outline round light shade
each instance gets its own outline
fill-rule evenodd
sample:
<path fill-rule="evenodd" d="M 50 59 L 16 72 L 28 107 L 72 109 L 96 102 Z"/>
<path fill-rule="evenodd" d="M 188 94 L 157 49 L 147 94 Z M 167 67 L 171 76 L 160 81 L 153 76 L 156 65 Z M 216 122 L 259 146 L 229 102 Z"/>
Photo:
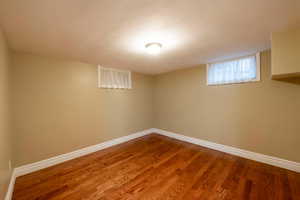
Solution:
<path fill-rule="evenodd" d="M 146 51 L 150 54 L 156 55 L 160 53 L 162 46 L 160 43 L 149 43 L 145 45 Z"/>

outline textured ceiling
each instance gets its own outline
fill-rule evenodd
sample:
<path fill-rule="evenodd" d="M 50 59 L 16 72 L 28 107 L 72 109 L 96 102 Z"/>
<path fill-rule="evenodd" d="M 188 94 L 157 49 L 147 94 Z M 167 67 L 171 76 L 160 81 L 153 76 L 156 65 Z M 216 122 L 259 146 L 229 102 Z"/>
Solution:
<path fill-rule="evenodd" d="M 1 0 L 0 5 L 0 23 L 8 39 L 10 47 L 15 50 L 56 57 L 70 59 L 112 67 L 129 69 L 139 72 L 155 74 L 231 57 L 242 55 L 265 49 L 270 47 L 270 36 L 271 32 L 295 27 L 300 25 L 300 5 L 299 0 L 117 0 Z M 146 42 L 161 42 L 163 46 L 162 53 L 156 56 L 146 54 L 144 47 Z"/>

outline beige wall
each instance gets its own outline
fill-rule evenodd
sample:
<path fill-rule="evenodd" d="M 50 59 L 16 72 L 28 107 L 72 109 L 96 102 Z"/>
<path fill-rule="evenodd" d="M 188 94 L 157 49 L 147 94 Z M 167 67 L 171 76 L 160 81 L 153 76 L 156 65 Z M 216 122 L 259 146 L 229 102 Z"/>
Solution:
<path fill-rule="evenodd" d="M 11 172 L 9 168 L 9 164 L 8 164 L 11 159 L 11 140 L 10 127 L 9 104 L 9 50 L 6 43 L 4 36 L 0 29 L 0 199 L 3 199 L 6 192 Z"/>
<path fill-rule="evenodd" d="M 152 85 L 154 77 L 133 73 L 133 90 L 119 90 L 97 89 L 97 66 L 75 62 L 65 61 L 19 53 L 14 53 L 12 57 L 13 77 L 13 120 L 14 142 L 14 162 L 16 166 L 30 163 L 99 143 L 104 141 L 123 136 L 153 127 L 153 89 Z"/>
<path fill-rule="evenodd" d="M 272 74 L 274 78 L 281 77 L 297 76 L 300 77 L 300 28 L 296 29 L 295 29 L 283 32 L 278 32 L 272 33 Z"/>
<path fill-rule="evenodd" d="M 210 86 L 206 86 L 206 67 L 202 66 L 168 73 L 156 76 L 154 93 L 155 121 L 155 127 L 185 135 L 261 153 L 286 159 L 300 162 L 300 89 L 299 85 L 271 80 L 270 51 L 261 53 L 262 81 L 255 83 L 238 84 L 234 85 Z"/>
<path fill-rule="evenodd" d="M 12 57 L 13 104 L 14 162 L 16 166 L 34 162 L 91 145 L 153 127 L 167 130 L 194 137 L 286 159 L 300 162 L 299 151 L 300 131 L 300 86 L 293 84 L 271 80 L 271 59 L 270 50 L 262 53 L 261 59 L 262 67 L 262 82 L 219 86 L 206 86 L 206 70 L 204 65 L 184 70 L 179 70 L 154 77 L 133 73 L 133 90 L 110 90 L 97 88 L 97 67 L 92 65 L 36 56 L 20 53 L 14 53 Z"/>

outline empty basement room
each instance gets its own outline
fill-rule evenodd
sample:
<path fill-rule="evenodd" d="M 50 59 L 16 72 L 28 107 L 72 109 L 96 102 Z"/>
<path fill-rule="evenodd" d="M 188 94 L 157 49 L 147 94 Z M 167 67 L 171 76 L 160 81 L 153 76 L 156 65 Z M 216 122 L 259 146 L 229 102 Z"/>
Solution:
<path fill-rule="evenodd" d="M 0 0 L 0 200 L 214 200 L 300 200 L 300 0 L 92 0 Z"/>

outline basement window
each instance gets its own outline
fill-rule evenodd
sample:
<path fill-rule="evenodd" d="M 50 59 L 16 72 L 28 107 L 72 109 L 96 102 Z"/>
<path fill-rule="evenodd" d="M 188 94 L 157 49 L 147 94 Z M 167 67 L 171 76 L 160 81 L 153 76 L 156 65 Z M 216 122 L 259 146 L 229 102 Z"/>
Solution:
<path fill-rule="evenodd" d="M 98 88 L 118 89 L 132 89 L 131 72 L 127 70 L 122 70 L 110 68 L 106 68 L 101 66 L 98 66 Z"/>
<path fill-rule="evenodd" d="M 256 81 L 260 81 L 260 55 L 258 52 L 257 54 L 228 61 L 220 62 L 209 64 L 207 66 L 207 85 L 218 85 L 238 83 L 252 82 Z"/>

